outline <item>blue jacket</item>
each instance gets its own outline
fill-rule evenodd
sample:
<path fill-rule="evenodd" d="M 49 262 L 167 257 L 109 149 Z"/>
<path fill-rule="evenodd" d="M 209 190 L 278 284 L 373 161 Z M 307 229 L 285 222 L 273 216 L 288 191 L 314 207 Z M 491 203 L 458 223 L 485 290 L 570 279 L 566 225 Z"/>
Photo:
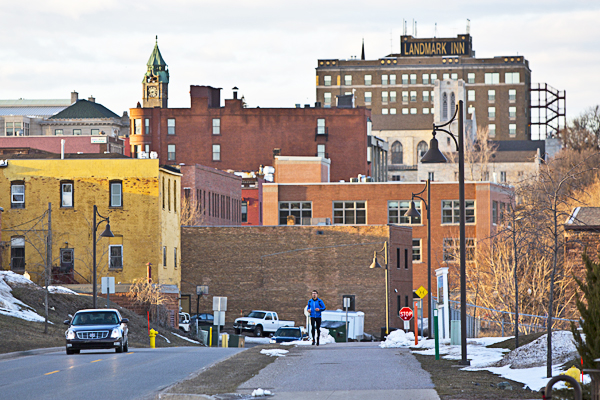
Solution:
<path fill-rule="evenodd" d="M 321 311 L 324 311 L 326 308 L 324 302 L 319 298 L 315 299 L 314 301 L 311 297 L 308 301 L 308 309 L 310 313 L 310 317 L 315 318 L 321 318 Z M 314 310 L 319 307 L 319 311 Z"/>

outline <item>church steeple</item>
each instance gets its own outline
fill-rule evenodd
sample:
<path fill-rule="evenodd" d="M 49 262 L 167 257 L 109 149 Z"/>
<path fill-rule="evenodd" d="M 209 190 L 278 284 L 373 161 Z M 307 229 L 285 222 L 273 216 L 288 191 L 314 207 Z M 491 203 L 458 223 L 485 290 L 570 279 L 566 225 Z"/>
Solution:
<path fill-rule="evenodd" d="M 143 81 L 143 107 L 158 107 L 167 108 L 168 93 L 167 91 L 169 80 L 169 74 L 168 67 L 161 54 L 158 46 L 157 35 L 155 45 L 147 64 L 147 71 L 144 76 Z"/>

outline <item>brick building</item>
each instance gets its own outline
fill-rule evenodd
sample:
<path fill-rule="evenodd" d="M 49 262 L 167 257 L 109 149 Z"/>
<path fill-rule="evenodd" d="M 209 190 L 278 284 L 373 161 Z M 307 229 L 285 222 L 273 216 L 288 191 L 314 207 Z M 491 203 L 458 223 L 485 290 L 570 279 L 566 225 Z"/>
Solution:
<path fill-rule="evenodd" d="M 412 266 L 410 258 L 396 257 L 411 251 L 411 228 L 384 225 L 379 226 L 343 226 L 197 227 L 182 227 L 182 297 L 190 299 L 192 313 L 196 311 L 196 285 L 209 285 L 209 295 L 199 299 L 199 312 L 212 312 L 212 296 L 224 296 L 228 298 L 227 324 L 232 323 L 234 319 L 254 309 L 260 309 L 277 311 L 281 319 L 294 320 L 296 325 L 305 325 L 306 320 L 303 311 L 312 290 L 316 288 L 329 310 L 341 309 L 344 295 L 353 298 L 355 310 L 365 312 L 365 332 L 379 335 L 380 328 L 385 325 L 385 277 L 383 269 L 370 269 L 374 251 L 381 251 L 386 240 L 389 244 L 389 310 L 391 327 L 403 327 L 397 309 L 412 299 Z M 381 252 L 378 259 L 380 264 L 385 265 Z M 188 304 L 183 304 L 184 309 L 189 309 Z"/>
<path fill-rule="evenodd" d="M 222 108 L 220 89 L 207 86 L 190 86 L 191 108 L 168 108 L 168 84 L 169 74 L 156 45 L 147 70 L 142 83 L 144 96 L 143 102 L 131 110 L 131 133 L 130 142 L 132 155 L 137 158 L 140 153 L 156 152 L 162 164 L 199 164 L 223 170 L 246 171 L 257 171 L 260 165 L 272 166 L 274 156 L 317 156 L 331 159 L 331 181 L 346 180 L 361 173 L 368 176 L 385 169 L 380 166 L 374 167 L 374 162 L 383 162 L 381 143 L 370 138 L 371 111 L 363 107 L 355 108 L 247 108 L 234 90 L 234 99 L 227 99 Z M 384 173 L 379 177 L 385 181 Z"/>
<path fill-rule="evenodd" d="M 263 212 L 262 208 L 263 196 L 263 185 L 265 182 L 262 175 L 253 174 L 243 174 L 242 179 L 242 198 L 241 221 L 241 225 L 252 225 L 256 226 L 263 225 Z"/>
<path fill-rule="evenodd" d="M 352 226 L 390 224 L 402 224 L 413 228 L 412 262 L 414 266 L 413 277 L 414 290 L 422 285 L 427 288 L 427 224 L 425 207 L 418 200 L 414 203 L 424 217 L 417 219 L 409 219 L 402 216 L 408 209 L 412 193 L 419 193 L 424 187 L 424 183 L 389 183 L 359 183 L 265 184 L 263 190 L 264 225 L 285 225 L 290 215 L 295 216 L 298 224 L 309 223 L 329 219 L 333 225 L 348 225 Z M 458 210 L 459 188 L 457 182 L 447 183 L 431 182 L 432 275 L 438 267 L 451 266 L 451 271 L 457 266 L 454 259 L 458 245 L 459 231 Z M 466 233 L 468 253 L 474 253 L 478 241 L 484 240 L 491 236 L 499 219 L 499 215 L 510 199 L 511 188 L 488 182 L 469 182 L 464 185 L 467 205 Z M 450 282 L 450 288 L 458 287 L 459 282 Z"/>
<path fill-rule="evenodd" d="M 196 164 L 197 165 L 179 165 L 182 175 L 181 187 L 182 213 L 182 225 L 220 226 L 229 225 L 240 225 L 242 221 L 241 211 L 242 207 L 242 178 L 231 173 Z"/>

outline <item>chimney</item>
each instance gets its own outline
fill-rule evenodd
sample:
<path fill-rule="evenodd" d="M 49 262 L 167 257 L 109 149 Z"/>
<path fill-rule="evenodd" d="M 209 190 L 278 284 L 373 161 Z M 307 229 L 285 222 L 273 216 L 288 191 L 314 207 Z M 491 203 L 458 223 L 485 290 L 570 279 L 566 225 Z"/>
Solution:
<path fill-rule="evenodd" d="M 238 90 L 240 90 L 236 87 L 233 87 L 233 100 L 238 99 Z"/>
<path fill-rule="evenodd" d="M 95 104 L 95 98 L 92 96 L 91 95 L 88 99 L 89 102 L 94 102 Z"/>
<path fill-rule="evenodd" d="M 77 102 L 78 100 L 78 92 L 74 91 L 72 92 L 71 93 L 71 104 L 73 104 Z"/>

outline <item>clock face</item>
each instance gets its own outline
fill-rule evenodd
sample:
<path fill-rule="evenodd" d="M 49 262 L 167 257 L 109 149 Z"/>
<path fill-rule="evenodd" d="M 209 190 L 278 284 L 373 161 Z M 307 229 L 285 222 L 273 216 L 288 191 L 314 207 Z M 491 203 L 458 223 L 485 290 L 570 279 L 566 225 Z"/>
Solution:
<path fill-rule="evenodd" d="M 152 97 L 153 98 L 158 96 L 158 88 L 154 86 L 150 86 L 149 88 L 148 86 L 148 97 Z"/>

